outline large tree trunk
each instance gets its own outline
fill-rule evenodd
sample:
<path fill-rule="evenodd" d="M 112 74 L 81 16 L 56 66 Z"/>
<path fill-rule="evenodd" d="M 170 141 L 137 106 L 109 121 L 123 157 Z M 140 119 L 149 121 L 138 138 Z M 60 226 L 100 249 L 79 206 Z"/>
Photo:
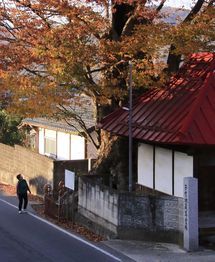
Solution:
<path fill-rule="evenodd" d="M 101 140 L 101 144 L 99 150 L 98 159 L 95 165 L 93 173 L 97 174 L 102 175 L 104 183 L 112 188 L 119 190 L 128 190 L 128 138 L 124 138 L 113 136 L 109 133 L 103 130 L 101 130 L 100 136 Z M 131 15 L 134 8 L 132 5 L 124 4 L 115 4 L 114 7 L 115 11 L 112 15 L 112 29 L 110 33 L 109 38 L 114 41 L 120 41 L 120 37 L 123 33 L 124 28 Z M 115 99 L 115 97 L 110 98 L 110 103 L 106 106 L 98 107 L 98 122 L 106 115 L 110 113 L 118 107 L 119 107 L 120 101 Z M 123 65 L 119 65 L 119 68 L 113 70 L 111 77 L 114 77 L 117 81 L 116 85 L 121 87 L 123 89 L 127 88 L 125 79 L 122 79 L 119 74 L 119 71 L 126 70 L 127 66 Z"/>
<path fill-rule="evenodd" d="M 109 132 L 103 131 L 102 130 L 101 135 L 102 143 L 99 151 L 99 155 L 98 160 L 94 168 L 95 168 L 94 172 L 99 175 L 102 175 L 104 184 L 111 188 L 116 189 L 122 191 L 128 190 L 128 159 L 129 150 L 128 143 L 128 137 L 119 137 L 111 135 Z M 135 181 L 137 174 L 136 168 L 137 150 L 137 146 L 136 148 L 137 143 L 135 142 L 133 146 L 133 158 L 134 162 L 133 169 L 133 181 Z"/>
<path fill-rule="evenodd" d="M 180 64 L 182 55 L 180 54 L 178 55 L 174 54 L 175 46 L 173 45 L 172 44 L 169 51 L 168 60 L 167 58 L 168 72 L 169 74 L 176 73 L 178 71 Z"/>

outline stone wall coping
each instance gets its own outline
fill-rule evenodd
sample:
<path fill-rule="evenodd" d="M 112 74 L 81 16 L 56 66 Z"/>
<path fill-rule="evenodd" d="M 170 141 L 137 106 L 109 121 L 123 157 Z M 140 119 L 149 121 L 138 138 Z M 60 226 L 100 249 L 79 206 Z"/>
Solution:
<path fill-rule="evenodd" d="M 33 151 L 29 149 L 19 145 L 13 145 L 15 146 L 6 145 L 8 146 L 16 150 L 16 149 L 21 150 L 24 152 L 29 153 L 30 151 L 30 154 L 37 156 L 37 158 L 45 159 L 43 158 L 45 157 L 47 161 L 52 162 L 56 161 L 55 160 L 50 158 L 51 157 L 49 157 L 45 155 L 41 155 L 36 152 Z"/>
<path fill-rule="evenodd" d="M 80 179 L 84 182 L 89 184 L 93 186 L 99 186 L 102 191 L 104 191 L 105 190 L 110 192 L 110 194 L 117 194 L 120 198 L 120 196 L 125 197 L 146 197 L 147 199 L 149 198 L 157 200 L 165 200 L 178 201 L 178 199 L 184 200 L 182 199 L 184 198 L 175 196 L 165 195 L 163 194 L 159 196 L 157 195 L 150 195 L 146 193 L 142 192 L 137 192 L 119 191 L 115 189 L 113 189 L 105 185 L 101 184 L 102 183 L 98 180 L 102 178 L 102 176 L 100 175 L 83 175 L 85 176 L 80 176 Z"/>

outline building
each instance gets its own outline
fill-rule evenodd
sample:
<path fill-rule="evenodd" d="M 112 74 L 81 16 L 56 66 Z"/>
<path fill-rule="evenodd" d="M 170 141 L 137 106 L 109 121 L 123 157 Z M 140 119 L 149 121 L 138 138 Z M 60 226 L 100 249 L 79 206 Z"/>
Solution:
<path fill-rule="evenodd" d="M 199 185 L 199 207 L 200 211 L 208 211 L 215 210 L 214 196 L 215 194 L 215 93 L 215 53 L 198 53 L 191 56 L 189 61 L 182 66 L 178 74 L 172 78 L 168 84 L 162 89 L 154 89 L 144 94 L 135 101 L 133 106 L 132 121 L 132 137 L 139 141 L 138 154 L 138 184 L 144 187 L 178 197 L 183 197 L 183 177 L 198 177 Z M 128 136 L 128 112 L 121 108 L 106 117 L 102 122 L 102 128 L 112 133 L 122 136 Z"/>
<path fill-rule="evenodd" d="M 83 129 L 79 123 L 70 117 L 58 119 L 50 118 L 46 118 L 27 118 L 22 121 L 21 128 L 26 127 L 27 133 L 27 144 L 35 151 L 43 155 L 46 155 L 53 158 L 57 160 L 74 160 L 90 158 L 96 158 L 97 153 L 95 147 L 92 142 L 86 139 L 86 136 L 84 136 Z M 84 125 L 85 128 L 91 135 L 96 141 L 95 123 L 95 119 L 93 110 L 92 101 L 87 97 L 83 95 L 76 97 L 76 102 L 72 101 L 70 105 L 63 108 L 67 108 L 68 112 L 74 114 L 74 113 L 78 115 Z"/>

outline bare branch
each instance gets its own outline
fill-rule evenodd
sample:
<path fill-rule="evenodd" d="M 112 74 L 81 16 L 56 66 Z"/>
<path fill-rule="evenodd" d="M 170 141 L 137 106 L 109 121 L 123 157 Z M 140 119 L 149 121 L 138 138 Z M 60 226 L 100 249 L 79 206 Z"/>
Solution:
<path fill-rule="evenodd" d="M 122 35 L 129 35 L 131 34 L 134 27 L 138 22 L 138 20 L 135 14 L 129 17 L 124 26 L 122 33 Z M 144 19 L 144 16 L 141 20 L 141 23 L 145 24 L 150 23 L 152 23 L 157 14 L 158 14 L 164 5 L 166 1 L 167 0 L 162 0 L 159 5 L 156 9 L 154 15 L 150 19 L 145 17 Z M 145 5 L 147 1 L 144 1 L 145 2 L 141 4 L 144 5 Z"/>
<path fill-rule="evenodd" d="M 210 7 L 214 6 L 215 3 L 214 0 L 210 0 L 208 4 L 208 7 Z"/>
<path fill-rule="evenodd" d="M 16 2 L 22 6 L 29 9 L 40 18 L 41 18 L 44 23 L 45 23 L 48 28 L 51 28 L 51 25 L 50 24 L 44 16 L 42 15 L 41 14 L 37 9 L 33 8 L 30 2 L 28 3 L 30 4 L 26 4 L 19 0 L 15 0 L 15 2 Z"/>
<path fill-rule="evenodd" d="M 22 68 L 33 75 L 43 78 L 46 76 L 43 74 L 47 74 L 47 76 L 48 76 L 47 72 L 42 70 L 35 70 L 25 67 Z"/>
<path fill-rule="evenodd" d="M 89 28 L 91 32 L 94 32 L 94 30 L 91 30 L 90 23 L 87 21 L 86 21 L 78 15 L 76 15 L 76 19 L 77 19 L 83 23 Z M 96 33 L 93 33 L 93 36 L 99 40 L 101 39 L 100 35 Z"/>
<path fill-rule="evenodd" d="M 133 30 L 135 25 L 137 21 L 136 17 L 137 16 L 133 15 L 129 17 L 125 24 L 123 28 L 122 34 L 120 35 L 125 36 L 126 36 L 132 33 L 132 29 Z"/>
<path fill-rule="evenodd" d="M 163 7 L 166 1 L 167 0 L 162 0 L 156 10 L 156 13 L 158 13 Z"/>
<path fill-rule="evenodd" d="M 181 60 L 181 56 L 183 55 L 178 54 L 174 54 L 174 52 L 176 48 L 174 44 L 173 43 L 170 47 L 169 54 L 167 61 L 168 67 L 168 72 L 171 73 L 176 72 L 179 68 L 179 67 Z M 182 23 L 182 24 L 186 23 L 191 22 L 200 11 L 202 7 L 205 2 L 205 0 L 198 0 L 195 5 L 191 11 L 187 16 Z"/>
<path fill-rule="evenodd" d="M 61 110 L 64 116 L 64 119 L 68 125 L 73 127 L 80 135 L 84 137 L 85 137 L 88 141 L 89 139 L 98 150 L 99 146 L 95 141 L 91 135 L 88 128 L 87 127 L 81 116 L 77 115 L 72 109 L 70 106 L 70 109 L 72 110 L 68 110 L 65 106 L 61 104 L 58 108 Z M 79 130 L 77 126 L 71 123 L 68 119 L 69 118 L 75 120 L 75 122 L 79 125 L 81 129 Z"/>
<path fill-rule="evenodd" d="M 183 23 L 187 22 L 192 21 L 195 16 L 201 9 L 205 1 L 206 0 L 198 0 L 195 5 L 192 9 L 191 11 L 184 20 Z"/>

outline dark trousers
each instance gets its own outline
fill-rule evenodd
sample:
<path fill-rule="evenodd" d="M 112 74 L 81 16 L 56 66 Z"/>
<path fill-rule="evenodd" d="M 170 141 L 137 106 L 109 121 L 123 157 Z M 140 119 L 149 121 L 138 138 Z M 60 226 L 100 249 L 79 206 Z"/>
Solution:
<path fill-rule="evenodd" d="M 23 199 L 24 201 L 24 209 L 28 208 L 27 207 L 28 202 L 28 198 L 27 191 L 26 193 L 22 193 L 18 194 L 19 204 L 18 208 L 19 206 L 19 211 L 21 211 L 23 203 Z"/>

